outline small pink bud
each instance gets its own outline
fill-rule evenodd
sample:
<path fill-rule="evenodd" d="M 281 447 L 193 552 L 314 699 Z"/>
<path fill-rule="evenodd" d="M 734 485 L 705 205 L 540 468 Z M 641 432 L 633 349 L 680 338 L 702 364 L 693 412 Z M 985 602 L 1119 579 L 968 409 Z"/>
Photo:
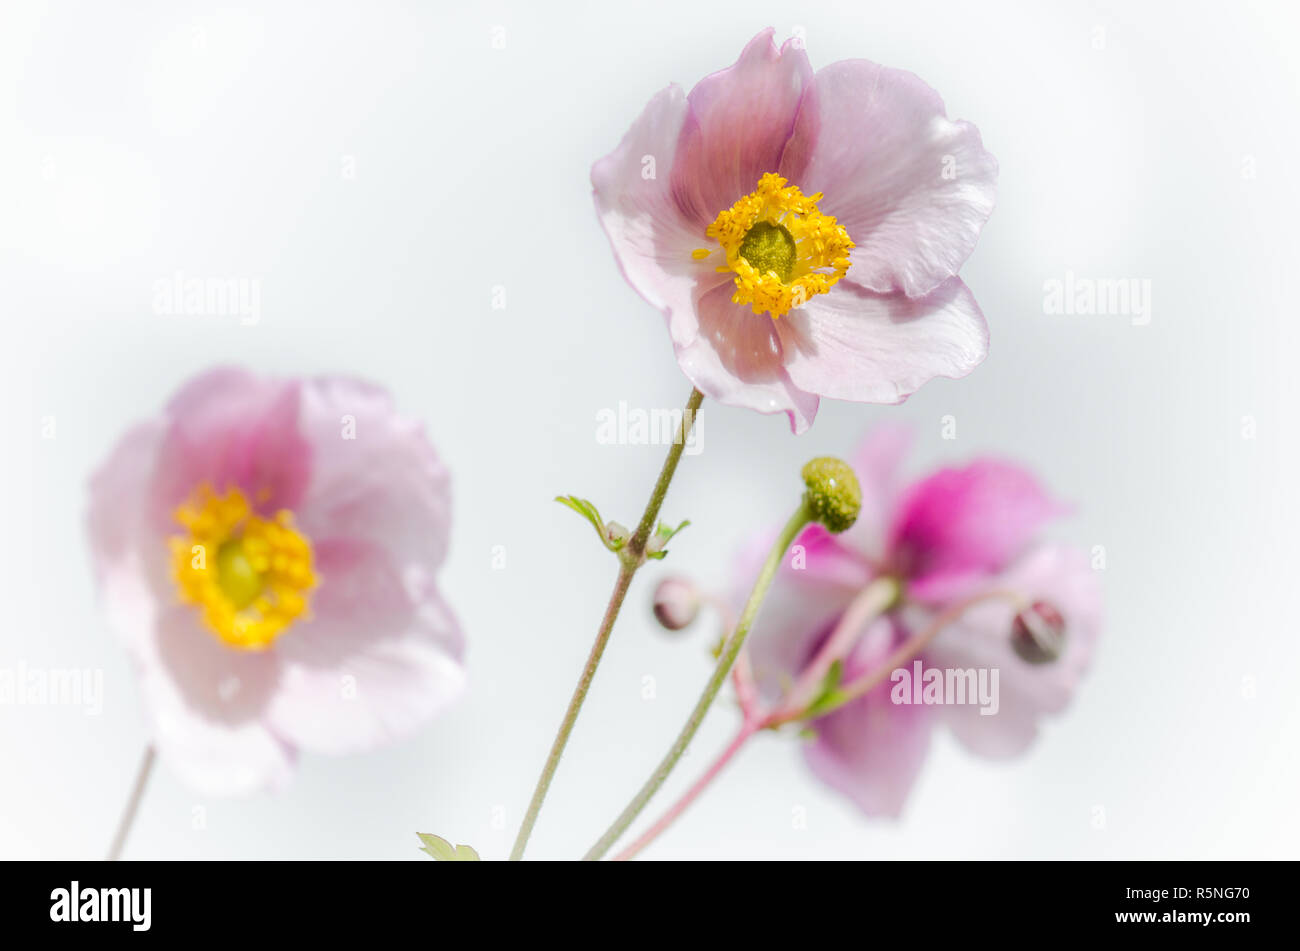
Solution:
<path fill-rule="evenodd" d="M 692 624 L 698 615 L 701 603 L 701 597 L 695 585 L 688 580 L 680 577 L 669 577 L 659 583 L 654 596 L 654 612 L 657 619 L 664 628 L 671 631 L 678 631 Z"/>
<path fill-rule="evenodd" d="M 1066 630 L 1065 622 L 1059 611 L 1051 604 L 1043 601 L 1037 601 L 1015 616 L 1012 633 L 1012 646 L 1018 656 L 1030 664 L 1044 664 L 1058 659 L 1064 651 Z"/>

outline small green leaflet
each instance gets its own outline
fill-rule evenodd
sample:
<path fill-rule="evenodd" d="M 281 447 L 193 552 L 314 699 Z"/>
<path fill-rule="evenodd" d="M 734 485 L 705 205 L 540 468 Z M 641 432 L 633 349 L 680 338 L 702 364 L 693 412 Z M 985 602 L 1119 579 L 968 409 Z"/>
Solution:
<path fill-rule="evenodd" d="M 804 712 L 804 717 L 811 718 L 839 704 L 844 699 L 844 693 L 839 689 L 843 674 L 844 665 L 842 661 L 838 659 L 833 662 L 824 679 L 819 695 L 807 708 Z"/>
<path fill-rule="evenodd" d="M 462 844 L 453 846 L 450 842 L 436 835 L 425 833 L 417 833 L 423 844 L 421 849 L 434 859 L 440 861 L 480 861 L 480 857 L 471 846 Z"/>
<path fill-rule="evenodd" d="M 690 525 L 690 520 L 684 520 L 675 529 L 662 522 L 659 522 L 650 545 L 647 546 L 646 557 L 655 560 L 662 560 L 668 553 L 664 546 L 677 534 Z"/>
<path fill-rule="evenodd" d="M 567 496 L 557 496 L 555 500 L 583 516 L 593 525 L 602 543 L 606 543 L 604 522 L 594 504 L 589 501 L 573 495 Z"/>

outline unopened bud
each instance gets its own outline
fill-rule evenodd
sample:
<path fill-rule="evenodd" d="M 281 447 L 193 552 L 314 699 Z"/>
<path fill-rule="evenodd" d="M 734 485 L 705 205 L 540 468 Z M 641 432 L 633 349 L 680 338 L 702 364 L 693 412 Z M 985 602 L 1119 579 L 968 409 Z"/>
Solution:
<path fill-rule="evenodd" d="M 617 551 L 625 547 L 631 536 L 630 532 L 626 527 L 615 521 L 610 520 L 604 527 L 604 533 L 607 545 L 612 550 Z"/>
<path fill-rule="evenodd" d="M 1051 662 L 1059 658 L 1064 651 L 1066 630 L 1064 618 L 1054 606 L 1044 601 L 1037 601 L 1017 614 L 1013 623 L 1012 646 L 1018 656 L 1029 664 L 1041 664 Z"/>
<path fill-rule="evenodd" d="M 698 615 L 701 604 L 701 598 L 698 590 L 693 583 L 686 579 L 678 577 L 669 577 L 660 582 L 655 592 L 654 601 L 654 612 L 657 619 L 664 628 L 671 631 L 678 631 L 692 624 Z"/>
<path fill-rule="evenodd" d="M 855 473 L 847 463 L 835 457 L 820 457 L 812 460 L 803 467 L 802 476 L 807 488 L 805 499 L 814 519 L 833 533 L 843 532 L 853 525 L 857 518 L 861 507 L 861 489 Z"/>

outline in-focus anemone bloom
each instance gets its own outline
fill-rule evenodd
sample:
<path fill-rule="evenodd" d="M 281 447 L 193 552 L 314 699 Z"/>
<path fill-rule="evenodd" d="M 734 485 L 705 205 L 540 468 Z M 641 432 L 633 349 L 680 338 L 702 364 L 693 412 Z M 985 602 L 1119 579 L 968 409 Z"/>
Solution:
<path fill-rule="evenodd" d="M 89 527 L 95 566 L 108 610 L 138 669 L 156 745 L 185 781 L 208 794 L 245 793 L 287 779 L 298 749 L 335 753 L 364 750 L 407 733 L 456 698 L 464 688 L 462 632 L 434 583 L 447 549 L 450 514 L 449 477 L 418 425 L 398 417 L 385 391 L 351 379 L 274 380 L 233 369 L 215 369 L 183 385 L 159 417 L 137 424 L 123 437 L 91 480 Z"/>
<path fill-rule="evenodd" d="M 596 208 L 625 277 L 645 299 L 665 314 L 680 368 L 707 397 L 764 412 L 787 412 L 796 433 L 811 425 L 821 397 L 896 404 L 934 376 L 961 377 L 975 367 L 987 353 L 988 335 L 982 312 L 956 272 L 972 251 L 994 203 L 997 166 L 971 123 L 947 120 L 940 96 L 915 75 L 859 59 L 834 63 L 814 74 L 802 46 L 793 39 L 778 49 L 769 28 L 750 42 L 734 65 L 702 80 L 687 94 L 674 84 L 655 96 L 615 150 L 592 167 Z"/>
<path fill-rule="evenodd" d="M 924 761 L 932 728 L 945 722 L 966 747 L 982 756 L 1003 757 L 1020 753 L 1034 740 L 1040 718 L 1063 710 L 1086 667 L 1100 626 L 1100 585 L 1083 551 L 1036 539 L 1044 522 L 1064 512 L 1027 471 L 1010 463 L 987 459 L 939 471 L 906 486 L 897 473 L 909 440 L 904 429 L 886 427 L 875 430 L 851 462 L 860 482 L 863 506 L 854 526 L 837 536 L 814 524 L 802 533 L 785 562 L 749 643 L 755 677 L 766 692 L 777 697 L 812 661 L 877 578 L 894 579 L 900 592 L 896 605 L 863 624 L 842 660 L 841 686 L 851 694 L 853 684 L 877 684 L 831 712 L 807 722 L 814 734 L 804 753 L 815 773 L 871 815 L 898 815 Z M 925 696 L 915 677 L 920 671 L 959 672 L 969 694 L 959 703 L 950 696 Z M 998 671 L 992 705 L 974 694 L 980 671 Z M 939 633 L 901 664 L 897 653 L 923 632 Z M 755 545 L 743 560 L 740 577 L 748 580 L 766 545 Z"/>

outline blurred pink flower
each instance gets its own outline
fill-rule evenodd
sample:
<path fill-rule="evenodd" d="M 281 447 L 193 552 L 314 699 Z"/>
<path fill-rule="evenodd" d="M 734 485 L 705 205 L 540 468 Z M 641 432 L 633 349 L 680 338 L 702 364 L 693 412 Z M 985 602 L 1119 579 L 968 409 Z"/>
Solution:
<path fill-rule="evenodd" d="M 963 377 L 987 355 L 988 329 L 973 296 L 956 274 L 973 249 L 994 204 L 997 165 L 972 124 L 947 119 L 941 97 L 914 74 L 862 60 L 836 62 L 814 74 L 801 44 L 793 39 L 778 49 L 769 28 L 750 41 L 735 64 L 700 81 L 688 94 L 673 84 L 654 97 L 615 150 L 592 166 L 596 209 L 625 278 L 666 317 L 679 365 L 703 394 L 727 404 L 788 415 L 796 433 L 810 426 L 822 396 L 861 402 L 898 403 L 934 376 Z"/>
<path fill-rule="evenodd" d="M 1065 512 L 1023 468 L 987 458 L 959 468 L 945 468 L 909 485 L 901 481 L 898 471 L 910 439 L 903 428 L 880 427 L 873 432 L 852 460 L 863 491 L 863 509 L 855 526 L 837 537 L 814 525 L 802 533 L 769 596 L 749 644 L 757 682 L 771 695 L 806 667 L 854 600 L 875 578 L 892 577 L 903 591 L 897 606 L 867 625 L 844 661 L 843 684 L 883 668 L 890 655 L 937 620 L 952 619 L 917 656 L 925 670 L 998 670 L 997 713 L 984 716 L 978 703 L 896 703 L 891 695 L 896 686 L 888 677 L 859 698 L 809 723 L 815 735 L 804 752 L 812 771 L 871 815 L 898 815 L 925 760 L 932 728 L 943 722 L 969 750 L 988 757 L 1008 757 L 1024 751 L 1034 739 L 1041 717 L 1063 711 L 1089 662 L 1101 621 L 1100 585 L 1083 552 L 1036 538 L 1045 521 Z M 1045 619 L 1064 640 L 1040 646 L 1029 637 L 1025 622 L 1037 632 Z M 741 576 L 752 580 L 752 566 L 767 547 L 757 545 L 745 555 Z"/>
<path fill-rule="evenodd" d="M 462 634 L 434 581 L 447 549 L 450 513 L 449 477 L 417 424 L 398 417 L 385 391 L 351 379 L 274 380 L 227 368 L 205 372 L 182 387 L 159 416 L 131 427 L 90 481 L 89 527 L 94 564 L 108 611 L 137 668 L 155 743 L 184 781 L 209 794 L 239 794 L 286 781 L 298 749 L 335 753 L 365 750 L 409 732 L 457 698 L 464 686 Z"/>

